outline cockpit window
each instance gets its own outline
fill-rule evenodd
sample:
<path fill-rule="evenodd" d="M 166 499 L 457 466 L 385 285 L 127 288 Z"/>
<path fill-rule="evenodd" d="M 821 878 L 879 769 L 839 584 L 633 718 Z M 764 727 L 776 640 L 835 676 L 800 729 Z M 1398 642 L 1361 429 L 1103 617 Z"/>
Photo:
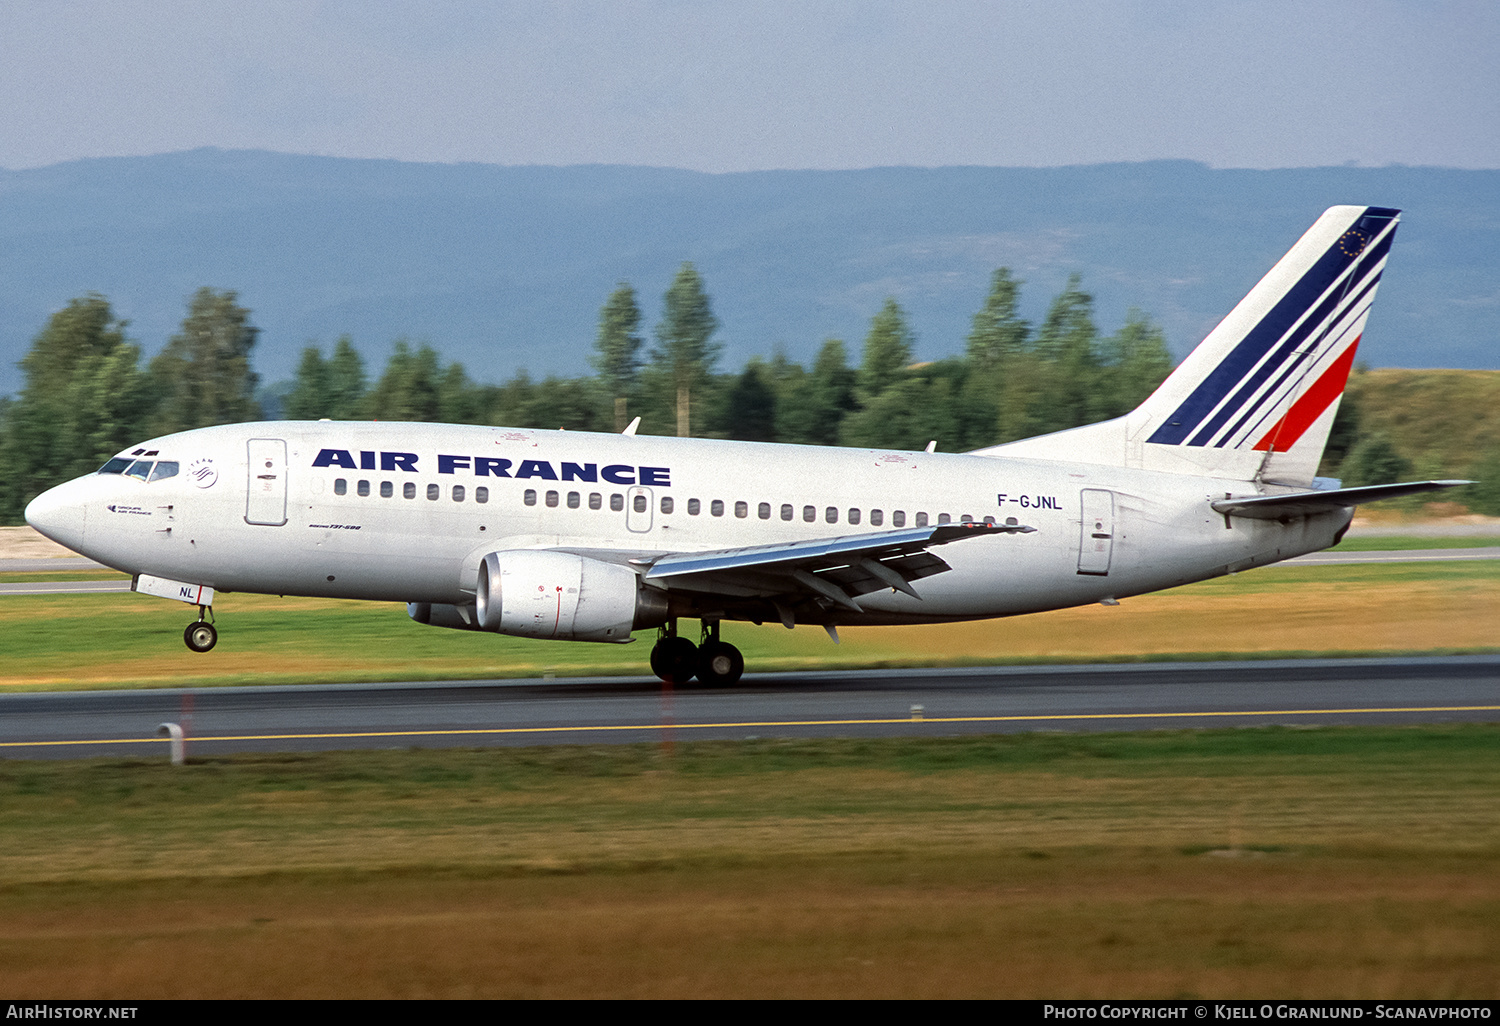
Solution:
<path fill-rule="evenodd" d="M 117 457 L 110 460 L 97 471 L 98 474 L 121 474 L 137 478 L 143 481 L 152 482 L 177 476 L 180 471 L 180 463 L 176 461 L 155 461 L 148 459 L 133 460 L 127 457 Z"/>

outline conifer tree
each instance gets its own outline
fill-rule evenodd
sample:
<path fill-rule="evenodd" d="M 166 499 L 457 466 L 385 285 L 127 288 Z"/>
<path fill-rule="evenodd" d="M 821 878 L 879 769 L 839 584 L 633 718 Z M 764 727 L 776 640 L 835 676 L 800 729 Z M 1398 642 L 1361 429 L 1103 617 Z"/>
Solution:
<path fill-rule="evenodd" d="M 858 377 L 859 397 L 862 405 L 867 405 L 899 380 L 907 366 L 912 362 L 913 340 L 905 315 L 894 297 L 888 297 L 879 313 L 872 318 L 870 330 L 865 341 L 862 361 Z"/>
<path fill-rule="evenodd" d="M 250 355 L 259 331 L 249 323 L 250 310 L 236 305 L 237 293 L 204 287 L 195 292 L 180 330 L 150 363 L 149 372 L 158 401 L 152 427 L 159 433 L 253 420 L 261 414 L 253 395 L 259 378 L 250 368 Z"/>
<path fill-rule="evenodd" d="M 669 373 L 676 392 L 676 419 L 678 436 L 687 437 L 690 433 L 690 393 L 713 369 L 720 348 L 710 342 L 718 326 L 700 277 L 691 262 L 684 262 L 664 297 L 664 314 L 656 332 L 659 345 L 653 354 L 659 365 Z"/>

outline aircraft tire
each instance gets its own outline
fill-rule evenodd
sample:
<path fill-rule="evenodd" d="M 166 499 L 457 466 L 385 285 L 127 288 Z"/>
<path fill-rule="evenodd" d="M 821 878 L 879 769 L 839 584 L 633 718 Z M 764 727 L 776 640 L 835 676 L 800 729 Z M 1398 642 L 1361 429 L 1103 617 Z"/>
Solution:
<path fill-rule="evenodd" d="M 697 676 L 703 684 L 713 687 L 726 687 L 731 686 L 738 681 L 744 671 L 744 658 L 735 646 L 722 642 L 711 642 L 701 647 L 699 654 Z"/>
<path fill-rule="evenodd" d="M 197 621 L 188 625 L 184 632 L 184 640 L 188 648 L 195 652 L 204 653 L 215 647 L 217 640 L 217 632 L 213 625 L 205 621 Z"/>
<path fill-rule="evenodd" d="M 699 662 L 697 646 L 687 639 L 682 637 L 664 638 L 653 647 L 650 658 L 651 670 L 662 680 L 675 684 L 687 684 L 697 672 Z"/>

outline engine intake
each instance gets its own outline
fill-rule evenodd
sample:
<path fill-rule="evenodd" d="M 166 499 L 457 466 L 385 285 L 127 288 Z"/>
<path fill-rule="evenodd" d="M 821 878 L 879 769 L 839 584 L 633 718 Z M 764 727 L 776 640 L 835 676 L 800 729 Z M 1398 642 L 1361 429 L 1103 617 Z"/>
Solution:
<path fill-rule="evenodd" d="M 478 629 L 525 637 L 621 643 L 630 641 L 632 630 L 658 626 L 667 621 L 668 605 L 665 594 L 642 586 L 637 575 L 629 567 L 564 552 L 531 550 L 489 552 L 480 563 L 473 616 Z M 433 606 L 429 622 L 436 622 L 438 606 Z M 459 621 L 466 607 L 454 607 Z"/>

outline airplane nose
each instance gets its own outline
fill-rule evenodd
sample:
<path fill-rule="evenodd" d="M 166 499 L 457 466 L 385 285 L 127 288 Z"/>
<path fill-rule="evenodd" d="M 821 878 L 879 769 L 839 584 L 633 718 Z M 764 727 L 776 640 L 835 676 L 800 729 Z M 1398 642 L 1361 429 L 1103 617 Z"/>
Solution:
<path fill-rule="evenodd" d="M 76 551 L 81 550 L 84 542 L 86 505 L 75 481 L 59 485 L 44 492 L 29 503 L 24 514 L 28 524 L 50 539 Z"/>

